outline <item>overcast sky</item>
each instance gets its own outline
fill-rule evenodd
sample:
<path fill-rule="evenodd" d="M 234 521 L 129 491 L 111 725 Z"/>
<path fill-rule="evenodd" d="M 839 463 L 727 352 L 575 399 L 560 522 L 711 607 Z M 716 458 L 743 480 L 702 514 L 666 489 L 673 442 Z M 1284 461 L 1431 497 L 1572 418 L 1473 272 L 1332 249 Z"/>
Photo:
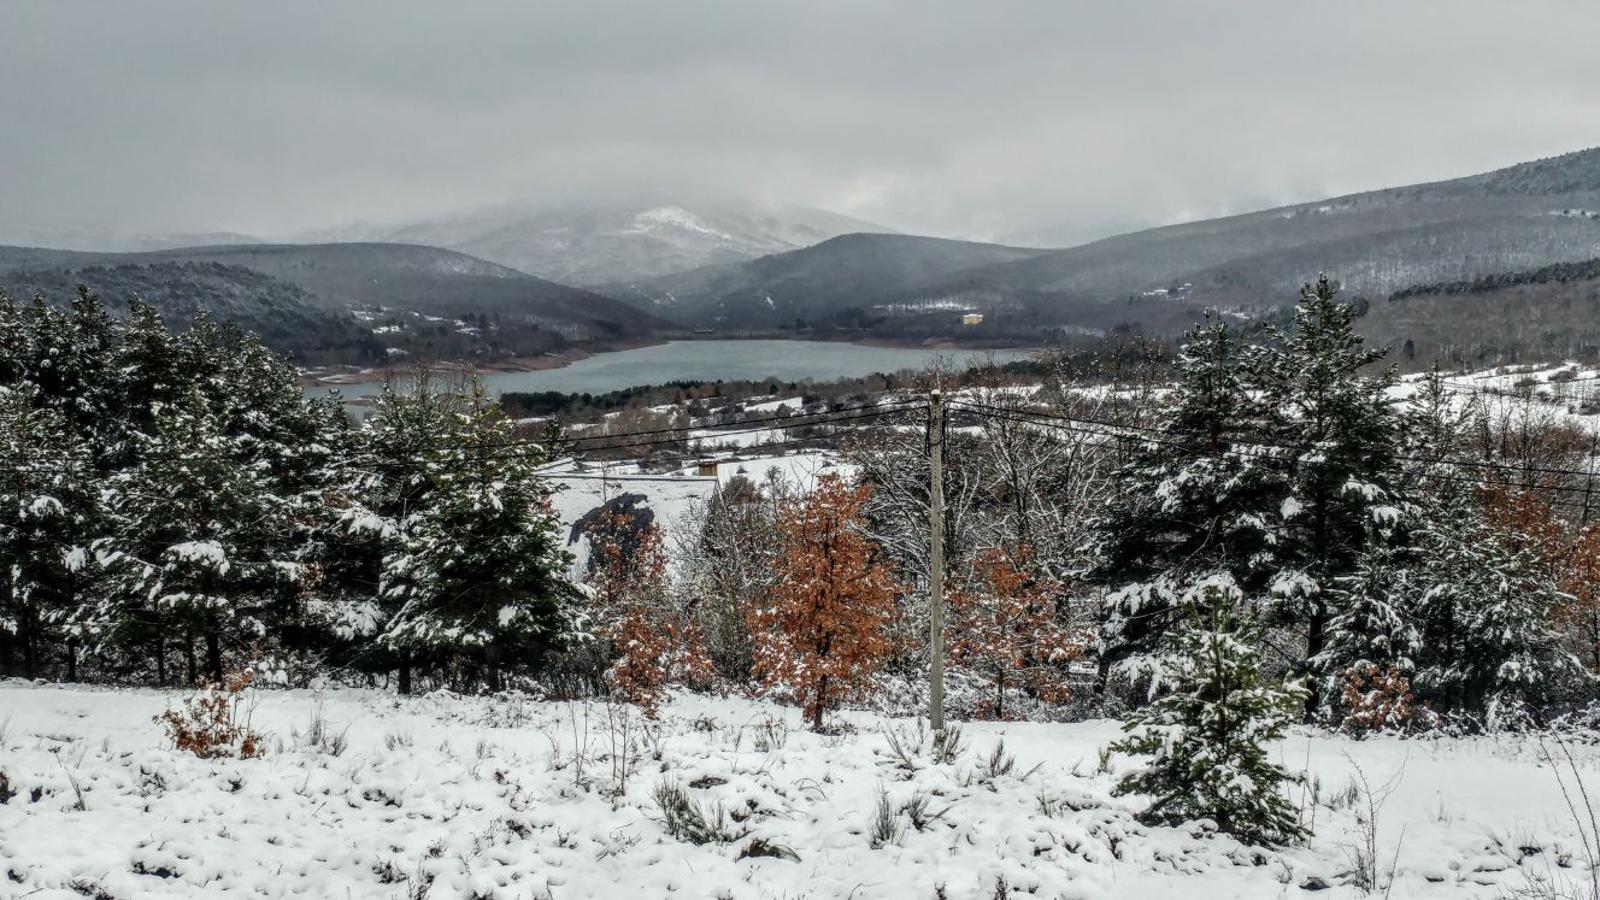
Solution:
<path fill-rule="evenodd" d="M 265 236 L 354 221 L 389 222 L 507 201 L 549 204 L 640 187 L 813 205 L 915 232 L 993 239 L 1054 227 L 1056 236 L 1081 236 L 1461 174 L 1600 144 L 1600 4 L 1592 0 L 1318 0 L 1218 0 L 802 2 L 643 0 L 633 3 L 451 0 L 347 2 L 0 0 L 0 220 L 9 225 L 96 226 L 147 232 L 230 229 Z"/>

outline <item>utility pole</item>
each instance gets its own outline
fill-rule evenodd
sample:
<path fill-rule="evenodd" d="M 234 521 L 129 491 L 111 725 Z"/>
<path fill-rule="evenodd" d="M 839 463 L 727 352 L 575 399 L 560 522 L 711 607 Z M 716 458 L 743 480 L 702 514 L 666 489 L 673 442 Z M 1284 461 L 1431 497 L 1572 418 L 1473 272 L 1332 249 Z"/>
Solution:
<path fill-rule="evenodd" d="M 931 729 L 937 733 L 944 729 L 944 533 L 943 468 L 943 403 L 941 390 L 935 386 L 929 396 L 930 507 L 930 693 L 929 716 Z"/>

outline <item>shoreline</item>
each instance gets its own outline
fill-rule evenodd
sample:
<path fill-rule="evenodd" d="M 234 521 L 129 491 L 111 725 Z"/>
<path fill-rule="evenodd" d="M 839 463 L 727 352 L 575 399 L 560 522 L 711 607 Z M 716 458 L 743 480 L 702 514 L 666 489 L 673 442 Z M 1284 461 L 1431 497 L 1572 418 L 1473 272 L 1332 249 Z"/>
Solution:
<path fill-rule="evenodd" d="M 301 371 L 298 378 L 301 387 L 310 386 L 336 387 L 343 385 L 371 383 L 390 380 L 394 375 L 411 371 L 420 366 L 430 371 L 449 375 L 480 374 L 498 374 L 547 370 L 567 367 L 575 362 L 601 354 L 663 345 L 672 340 L 653 337 L 589 343 L 572 346 L 559 351 L 532 357 L 513 357 L 482 362 L 436 361 L 379 367 L 332 369 L 325 367 Z"/>
<path fill-rule="evenodd" d="M 568 367 L 576 362 L 598 355 L 664 345 L 675 342 L 707 341 L 712 342 L 773 340 L 820 343 L 847 343 L 866 347 L 960 352 L 1017 351 L 1037 354 L 1049 348 L 1036 345 L 1019 345 L 993 341 L 962 341 L 957 339 L 927 340 L 882 338 L 820 337 L 805 338 L 791 336 L 686 334 L 585 343 L 535 357 L 514 357 L 484 362 L 438 361 L 419 364 L 429 371 L 448 375 L 497 374 L 551 370 Z M 381 367 L 345 368 L 320 367 L 301 371 L 298 380 L 302 387 L 333 387 L 389 381 L 394 375 L 413 371 L 419 363 Z"/>

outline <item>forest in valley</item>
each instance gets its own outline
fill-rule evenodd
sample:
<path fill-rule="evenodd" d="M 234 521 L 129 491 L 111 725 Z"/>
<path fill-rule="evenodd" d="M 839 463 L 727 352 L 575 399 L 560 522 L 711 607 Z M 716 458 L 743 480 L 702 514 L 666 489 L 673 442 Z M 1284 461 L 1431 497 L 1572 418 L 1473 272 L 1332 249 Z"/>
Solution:
<path fill-rule="evenodd" d="M 303 397 L 293 367 L 251 335 L 203 318 L 180 334 L 138 302 L 117 319 L 85 288 L 69 311 L 0 299 L 0 650 L 3 675 L 107 684 L 207 687 L 335 685 L 613 700 L 654 715 L 671 691 L 756 694 L 799 706 L 813 729 L 827 732 L 841 709 L 922 710 L 930 668 L 930 440 L 921 389 L 831 399 L 781 425 L 841 464 L 811 485 L 734 475 L 670 539 L 659 520 L 606 507 L 574 546 L 558 525 L 546 466 L 569 457 L 696 451 L 687 412 L 592 432 L 512 418 L 475 383 L 418 377 L 386 390 L 359 420 L 332 398 Z M 1244 335 L 1220 319 L 1193 329 L 1176 355 L 1119 352 L 1016 370 L 924 374 L 921 387 L 945 390 L 942 495 L 948 706 L 955 719 L 1071 721 L 1111 715 L 1127 722 L 1121 750 L 1152 759 L 1118 789 L 1159 798 L 1144 815 L 1155 822 L 1209 818 L 1246 841 L 1295 841 L 1303 830 L 1278 789 L 1288 775 L 1262 748 L 1298 722 L 1357 735 L 1522 731 L 1591 719 L 1600 657 L 1600 527 L 1592 501 L 1595 435 L 1534 396 L 1454 391 L 1440 374 L 1405 381 L 1355 333 L 1356 313 L 1325 279 L 1306 287 L 1285 327 Z"/>

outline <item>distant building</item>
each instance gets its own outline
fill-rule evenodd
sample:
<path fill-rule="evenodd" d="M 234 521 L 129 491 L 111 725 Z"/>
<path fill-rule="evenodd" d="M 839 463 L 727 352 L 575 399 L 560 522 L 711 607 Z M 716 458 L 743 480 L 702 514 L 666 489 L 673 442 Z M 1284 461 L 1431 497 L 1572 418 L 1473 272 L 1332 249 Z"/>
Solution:
<path fill-rule="evenodd" d="M 967 313 L 962 316 L 962 322 L 963 326 L 974 326 L 983 324 L 984 316 L 982 313 Z"/>

